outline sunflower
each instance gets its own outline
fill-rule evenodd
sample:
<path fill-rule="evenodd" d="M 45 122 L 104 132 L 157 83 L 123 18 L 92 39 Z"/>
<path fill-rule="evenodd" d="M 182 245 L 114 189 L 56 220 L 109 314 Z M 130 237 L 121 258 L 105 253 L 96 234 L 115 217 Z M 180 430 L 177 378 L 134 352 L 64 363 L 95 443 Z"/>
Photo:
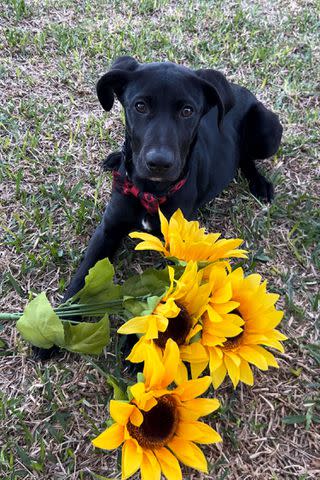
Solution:
<path fill-rule="evenodd" d="M 233 257 L 242 258 L 246 258 L 246 251 L 237 248 L 244 242 L 240 239 L 219 239 L 220 233 L 212 233 L 206 234 L 205 229 L 199 227 L 199 222 L 195 221 L 187 221 L 179 208 L 171 217 L 169 223 L 159 209 L 161 229 L 162 234 L 164 238 L 164 243 L 159 239 L 151 234 L 140 232 L 134 232 L 130 234 L 130 238 L 136 238 L 144 240 L 135 247 L 136 250 L 155 250 L 160 252 L 167 257 L 174 257 L 183 261 L 212 262 Z"/>
<path fill-rule="evenodd" d="M 122 479 L 126 479 L 140 469 L 142 480 L 160 480 L 161 473 L 169 480 L 179 480 L 183 478 L 178 460 L 186 465 L 207 473 L 207 462 L 203 453 L 196 443 L 205 444 L 221 442 L 221 436 L 209 426 L 199 421 L 199 418 L 214 411 L 219 407 L 218 399 L 196 398 L 205 392 L 211 383 L 210 377 L 187 381 L 173 390 L 167 388 L 172 382 L 175 376 L 179 357 L 179 349 L 174 341 L 168 339 L 162 362 L 156 352 L 150 346 L 146 346 L 147 353 L 143 370 L 144 381 L 137 383 L 130 388 L 131 398 L 130 402 L 111 400 L 110 405 L 110 414 L 115 423 L 92 441 L 93 445 L 99 448 L 109 450 L 117 448 L 123 444 L 122 451 Z"/>
<path fill-rule="evenodd" d="M 210 269 L 209 284 L 210 296 L 206 308 L 199 321 L 190 333 L 188 338 L 189 342 L 184 344 L 180 348 L 181 359 L 186 362 L 190 362 L 192 378 L 197 378 L 209 364 L 209 353 L 207 346 L 223 345 L 227 338 L 237 336 L 243 331 L 242 326 L 244 322 L 242 318 L 234 312 L 240 304 L 232 299 L 232 289 L 231 280 L 227 270 L 222 263 L 218 264 L 213 264 Z"/>
<path fill-rule="evenodd" d="M 154 346 L 161 358 L 161 351 L 163 351 L 169 338 L 175 341 L 179 346 L 188 343 L 190 334 L 194 334 L 194 330 L 199 319 L 207 307 L 210 291 L 210 283 L 201 284 L 202 280 L 202 271 L 198 271 L 196 262 L 189 262 L 178 280 L 174 280 L 174 269 L 169 267 L 170 286 L 167 292 L 151 314 L 132 318 L 118 329 L 118 333 L 123 334 L 142 334 L 140 339 L 133 348 L 127 359 L 135 363 L 144 361 L 145 357 L 145 346 L 148 345 Z M 187 372 L 186 368 L 180 360 L 179 365 L 179 374 L 176 380 L 179 383 L 187 378 Z"/>
<path fill-rule="evenodd" d="M 238 268 L 228 275 L 231 282 L 232 294 L 232 301 L 238 304 L 231 314 L 234 314 L 232 320 L 241 330 L 238 334 L 226 335 L 226 339 L 221 337 L 222 342 L 217 340 L 216 326 L 207 314 L 202 321 L 203 329 L 201 344 L 206 349 L 209 359 L 209 366 L 213 384 L 216 389 L 223 381 L 226 375 L 230 377 L 235 388 L 240 380 L 249 385 L 253 385 L 254 379 L 249 363 L 263 370 L 268 370 L 269 366 L 278 367 L 277 361 L 271 353 L 262 346 L 271 347 L 280 351 L 284 351 L 281 341 L 286 340 L 287 337 L 275 329 L 282 319 L 283 313 L 274 307 L 280 295 L 267 292 L 266 287 L 267 281 L 262 282 L 260 274 L 252 274 L 245 277 L 242 268 Z"/>

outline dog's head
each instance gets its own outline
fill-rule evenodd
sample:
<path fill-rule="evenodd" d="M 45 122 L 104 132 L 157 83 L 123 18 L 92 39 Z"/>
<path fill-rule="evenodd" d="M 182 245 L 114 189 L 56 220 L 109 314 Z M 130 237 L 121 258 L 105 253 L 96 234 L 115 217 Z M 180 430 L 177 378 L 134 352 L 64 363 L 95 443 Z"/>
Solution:
<path fill-rule="evenodd" d="M 168 62 L 161 63 L 139 64 L 135 59 L 126 56 L 119 58 L 114 62 L 110 71 L 101 77 L 97 85 L 97 92 L 99 100 L 103 108 L 108 111 L 112 108 L 115 94 L 125 109 L 127 135 L 129 139 L 132 152 L 133 177 L 142 180 L 149 180 L 159 182 L 174 182 L 180 177 L 184 169 L 192 143 L 196 136 L 199 123 L 203 115 L 216 106 L 218 110 L 217 121 L 220 129 L 225 115 L 233 106 L 233 95 L 229 84 L 222 74 L 213 70 L 201 70 L 193 71 L 187 68 Z"/>

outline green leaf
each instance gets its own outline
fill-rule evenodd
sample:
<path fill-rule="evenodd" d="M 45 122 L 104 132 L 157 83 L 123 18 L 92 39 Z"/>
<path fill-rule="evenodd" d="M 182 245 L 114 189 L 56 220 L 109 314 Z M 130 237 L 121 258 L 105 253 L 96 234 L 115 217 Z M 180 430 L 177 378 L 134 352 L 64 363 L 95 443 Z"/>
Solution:
<path fill-rule="evenodd" d="M 313 418 L 313 407 L 311 407 L 307 409 L 306 416 L 306 429 L 307 431 L 310 430 L 311 425 Z"/>
<path fill-rule="evenodd" d="M 138 372 L 137 375 L 137 383 L 141 383 L 139 382 L 144 383 L 145 381 L 145 377 L 142 372 Z"/>
<path fill-rule="evenodd" d="M 11 284 L 14 289 L 20 297 L 24 298 L 25 295 L 21 287 L 9 270 L 5 275 L 8 280 Z"/>
<path fill-rule="evenodd" d="M 72 302 L 79 300 L 80 303 L 89 304 L 93 304 L 105 302 L 121 298 L 121 285 L 113 285 L 114 269 L 108 258 L 98 261 L 89 271 L 89 272 L 85 278 L 85 286 L 72 298 Z"/>
<path fill-rule="evenodd" d="M 69 323 L 65 323 L 65 342 L 62 346 L 68 350 L 74 352 L 87 354 L 98 355 L 102 353 L 104 347 L 109 344 L 110 336 L 109 319 L 107 313 L 102 319 L 95 323 L 83 322 L 76 325 Z"/>
<path fill-rule="evenodd" d="M 305 345 L 305 347 L 309 352 L 309 353 L 316 361 L 320 366 L 320 344 L 307 344 L 309 345 Z"/>
<path fill-rule="evenodd" d="M 134 316 L 141 316 L 145 310 L 147 303 L 139 300 L 137 300 L 133 297 L 126 297 L 128 298 L 124 298 L 123 304 L 126 310 L 129 312 Z"/>
<path fill-rule="evenodd" d="M 305 423 L 306 419 L 306 416 L 304 415 L 293 415 L 291 416 L 287 416 L 283 418 L 283 423 L 290 425 L 292 424 L 296 424 Z"/>
<path fill-rule="evenodd" d="M 107 384 L 113 388 L 113 399 L 116 400 L 128 400 L 128 398 L 125 391 L 125 384 L 112 375 L 108 375 L 107 378 Z"/>
<path fill-rule="evenodd" d="M 295 376 L 298 377 L 300 376 L 302 371 L 302 367 L 300 367 L 297 369 L 291 368 L 289 369 L 290 373 L 291 373 Z"/>
<path fill-rule="evenodd" d="M 131 386 L 133 385 L 131 385 L 127 387 L 127 392 L 126 390 L 127 397 L 129 401 L 130 403 L 133 398 L 134 398 L 132 393 L 131 392 Z"/>
<path fill-rule="evenodd" d="M 103 476 L 95 473 L 94 472 L 90 472 L 93 477 L 94 480 L 116 480 L 116 478 L 106 477 Z"/>
<path fill-rule="evenodd" d="M 257 253 L 254 255 L 253 260 L 256 260 L 261 262 L 266 263 L 272 260 L 268 255 L 266 255 L 262 249 L 259 249 Z"/>
<path fill-rule="evenodd" d="M 128 297 L 124 298 L 123 304 L 126 309 L 135 316 L 142 316 L 146 315 L 151 314 L 159 303 L 163 295 L 159 296 L 155 296 L 149 297 L 144 301 L 135 299 L 136 298 Z"/>
<path fill-rule="evenodd" d="M 191 338 L 190 343 L 191 344 L 198 342 L 199 342 L 202 336 L 202 332 L 201 331 L 199 332 Z"/>
<path fill-rule="evenodd" d="M 149 268 L 141 274 L 130 277 L 123 285 L 123 295 L 126 296 L 136 297 L 139 296 L 151 296 L 153 292 L 153 294 L 161 294 L 159 293 L 164 292 L 169 285 L 169 279 L 168 268 L 161 270 L 157 270 L 153 268 Z"/>
<path fill-rule="evenodd" d="M 124 306 L 129 312 L 135 316 L 146 315 L 151 313 L 164 295 L 169 285 L 168 267 L 162 270 L 148 269 L 140 275 L 131 277 L 122 285 L 122 291 L 124 298 Z M 141 297 L 145 296 L 146 300 L 137 299 L 136 297 Z"/>
<path fill-rule="evenodd" d="M 50 348 L 54 345 L 64 345 L 64 330 L 62 322 L 51 306 L 44 292 L 42 292 L 26 306 L 23 314 L 17 322 L 16 326 L 23 338 L 38 347 L 46 349 Z"/>

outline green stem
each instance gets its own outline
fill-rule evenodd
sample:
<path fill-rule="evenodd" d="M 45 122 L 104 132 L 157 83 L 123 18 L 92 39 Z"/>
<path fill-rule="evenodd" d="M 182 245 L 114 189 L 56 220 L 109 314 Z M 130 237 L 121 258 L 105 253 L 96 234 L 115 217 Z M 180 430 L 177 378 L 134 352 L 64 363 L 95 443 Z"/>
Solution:
<path fill-rule="evenodd" d="M 117 306 L 117 305 L 121 306 L 123 303 L 123 298 L 115 300 L 111 300 L 107 302 L 100 302 L 92 305 L 88 304 L 84 304 L 70 303 L 67 302 L 53 309 L 56 314 L 60 316 L 73 318 L 72 317 L 82 316 L 86 317 L 103 316 L 108 310 L 108 308 Z M 5 313 L 0 313 L 0 320 L 18 320 L 23 314 L 23 312 L 8 313 L 4 312 Z M 144 295 L 135 297 L 136 300 L 142 301 L 147 299 L 151 295 Z M 164 292 L 158 292 L 154 294 L 157 296 L 161 296 Z M 125 311 L 122 307 L 117 313 L 121 313 Z M 68 321 L 63 319 L 62 319 L 62 321 Z"/>
<path fill-rule="evenodd" d="M 109 306 L 120 305 L 123 303 L 123 299 L 119 299 L 117 300 L 111 300 L 107 302 L 101 302 L 92 304 L 88 304 L 66 303 L 59 306 L 54 309 L 56 313 L 57 312 L 69 311 L 73 309 L 76 310 L 95 307 L 107 308 Z M 139 299 L 143 297 L 137 297 Z"/>
<path fill-rule="evenodd" d="M 67 311 L 63 312 L 63 316 L 69 318 L 82 316 L 83 317 L 87 317 L 104 316 L 106 312 L 107 313 L 105 309 L 103 310 L 96 310 L 80 311 L 82 312 L 76 311 Z M 3 312 L 5 313 L 0 313 L 0 320 L 19 320 L 19 319 L 23 314 L 23 312 L 11 313 L 7 313 Z M 58 314 L 62 315 L 62 312 L 58 312 L 55 308 L 54 311 Z M 67 319 L 59 318 L 64 322 L 68 322 L 68 320 Z M 120 313 L 124 312 L 123 308 L 116 313 Z M 74 323 L 81 323 L 74 320 L 70 320 Z"/>
<path fill-rule="evenodd" d="M 22 314 L 23 313 L 0 313 L 0 320 L 18 320 Z"/>

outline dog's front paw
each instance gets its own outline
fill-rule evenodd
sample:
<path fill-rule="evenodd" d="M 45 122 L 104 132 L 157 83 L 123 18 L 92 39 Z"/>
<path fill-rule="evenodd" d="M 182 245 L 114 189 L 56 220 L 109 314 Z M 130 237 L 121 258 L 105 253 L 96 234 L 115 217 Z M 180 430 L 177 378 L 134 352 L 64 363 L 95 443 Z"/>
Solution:
<path fill-rule="evenodd" d="M 272 183 L 267 180 L 264 176 L 259 174 L 254 179 L 249 182 L 249 187 L 252 194 L 260 200 L 267 203 L 271 203 L 274 197 L 274 189 Z"/>
<path fill-rule="evenodd" d="M 50 359 L 58 354 L 60 350 L 58 346 L 54 346 L 48 349 L 38 348 L 40 347 L 33 346 L 32 349 L 32 355 L 35 360 L 45 361 Z"/>
<path fill-rule="evenodd" d="M 107 158 L 103 161 L 101 165 L 103 170 L 105 171 L 109 171 L 118 170 L 120 166 L 122 158 L 122 153 L 118 151 L 114 152 L 113 152 L 107 156 Z"/>

